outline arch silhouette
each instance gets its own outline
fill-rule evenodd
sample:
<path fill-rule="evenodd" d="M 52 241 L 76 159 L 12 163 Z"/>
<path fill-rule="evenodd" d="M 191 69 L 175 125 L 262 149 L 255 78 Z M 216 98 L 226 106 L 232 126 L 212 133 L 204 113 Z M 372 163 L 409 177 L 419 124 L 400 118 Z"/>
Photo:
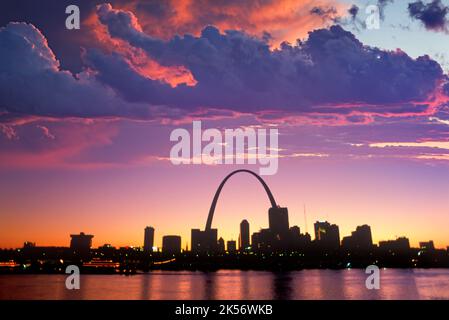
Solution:
<path fill-rule="evenodd" d="M 252 175 L 257 178 L 260 183 L 261 183 L 265 190 L 273 208 L 277 207 L 277 205 L 273 195 L 267 184 L 265 182 L 259 175 L 254 172 L 250 170 L 243 169 L 239 169 L 232 172 L 225 177 L 220 184 L 216 192 L 214 197 L 210 208 L 206 225 L 205 230 L 208 231 L 211 229 L 212 222 L 215 209 L 219 196 L 223 187 L 229 178 L 235 174 L 243 172 L 248 173 Z"/>

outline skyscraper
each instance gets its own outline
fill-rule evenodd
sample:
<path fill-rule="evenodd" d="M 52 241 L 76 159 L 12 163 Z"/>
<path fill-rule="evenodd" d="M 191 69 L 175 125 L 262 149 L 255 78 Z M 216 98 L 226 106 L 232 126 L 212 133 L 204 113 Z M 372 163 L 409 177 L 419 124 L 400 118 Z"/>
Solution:
<path fill-rule="evenodd" d="M 218 240 L 218 252 L 220 253 L 224 253 L 225 251 L 225 242 L 223 238 L 221 236 Z"/>
<path fill-rule="evenodd" d="M 247 220 L 242 220 L 241 224 L 240 225 L 239 247 L 240 251 L 242 251 L 246 249 L 250 246 L 250 231 L 249 224 Z"/>
<path fill-rule="evenodd" d="M 326 221 L 322 222 L 318 221 L 314 224 L 315 234 L 315 240 L 322 248 L 329 249 L 336 249 L 340 247 L 340 242 L 339 227 Z"/>
<path fill-rule="evenodd" d="M 217 239 L 217 229 L 213 229 L 202 231 L 198 229 L 191 229 L 191 252 L 203 252 L 201 253 L 209 252 L 216 252 L 218 244 Z"/>
<path fill-rule="evenodd" d="M 370 226 L 367 225 L 357 226 L 356 230 L 351 233 L 352 236 L 344 237 L 342 241 L 342 246 L 346 249 L 364 251 L 371 249 L 373 246 L 371 230 Z"/>
<path fill-rule="evenodd" d="M 229 240 L 231 241 L 227 241 L 227 251 L 231 253 L 236 251 L 237 247 L 236 249 L 236 241 L 234 240 Z"/>
<path fill-rule="evenodd" d="M 269 210 L 269 228 L 272 233 L 277 236 L 281 238 L 281 239 L 287 235 L 288 235 L 289 229 L 288 209 L 287 208 L 277 207 L 271 207 Z"/>
<path fill-rule="evenodd" d="M 177 254 L 181 252 L 181 237 L 176 235 L 166 235 L 168 236 L 163 236 L 163 239 L 162 252 L 168 254 Z"/>
<path fill-rule="evenodd" d="M 373 246 L 372 235 L 370 226 L 366 225 L 361 225 L 363 226 L 358 226 L 354 232 L 352 234 L 356 241 L 357 246 L 364 249 L 368 248 L 368 249 L 372 247 Z"/>
<path fill-rule="evenodd" d="M 70 247 L 73 251 L 83 256 L 88 256 L 90 252 L 90 249 L 92 245 L 92 241 L 93 235 L 88 235 L 83 232 L 82 231 L 79 235 L 73 234 L 69 236 L 71 236 L 71 240 Z"/>
<path fill-rule="evenodd" d="M 301 240 L 300 228 L 297 226 L 291 226 L 289 230 L 289 238 L 287 246 L 287 248 L 292 249 L 299 249 L 299 248 L 301 244 L 300 238 Z"/>
<path fill-rule="evenodd" d="M 152 227 L 147 226 L 145 229 L 144 234 L 144 252 L 149 253 L 147 252 L 152 252 L 154 244 L 154 235 L 155 229 Z"/>

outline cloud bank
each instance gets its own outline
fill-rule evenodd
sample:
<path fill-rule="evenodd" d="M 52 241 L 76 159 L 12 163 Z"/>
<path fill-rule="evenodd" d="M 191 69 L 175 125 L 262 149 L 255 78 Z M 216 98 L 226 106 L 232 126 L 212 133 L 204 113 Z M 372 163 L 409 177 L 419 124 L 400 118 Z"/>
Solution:
<path fill-rule="evenodd" d="M 229 111 L 239 114 L 257 114 L 263 119 L 283 114 L 320 117 L 325 123 L 327 117 L 344 117 L 348 123 L 363 123 L 375 116 L 394 116 L 427 115 L 435 110 L 433 101 L 439 88 L 447 79 L 438 63 L 427 56 L 412 58 L 400 50 L 388 51 L 364 45 L 350 32 L 338 26 L 311 31 L 305 40 L 298 40 L 295 44 L 283 43 L 276 49 L 271 48 L 268 37 L 259 37 L 235 30 L 221 31 L 213 26 L 206 26 L 198 36 L 189 34 L 163 39 L 147 34 L 132 11 L 115 9 L 109 4 L 97 6 L 98 21 L 105 27 L 111 40 L 126 44 L 125 48 L 111 53 L 100 49 L 86 48 L 83 53 L 84 71 L 75 74 L 62 69 L 43 34 L 31 24 L 11 23 L 0 30 L 0 121 L 5 122 L 13 115 L 19 116 L 103 118 L 112 117 L 136 119 L 181 119 L 201 112 L 206 118 L 208 109 L 214 117 L 217 112 Z M 153 77 L 151 72 L 144 72 L 137 60 L 153 61 L 160 68 L 185 70 L 189 75 L 189 83 L 169 83 L 162 78 Z M 324 15 L 336 12 L 330 7 L 314 7 L 313 14 Z M 133 59 L 137 51 L 140 59 Z"/>

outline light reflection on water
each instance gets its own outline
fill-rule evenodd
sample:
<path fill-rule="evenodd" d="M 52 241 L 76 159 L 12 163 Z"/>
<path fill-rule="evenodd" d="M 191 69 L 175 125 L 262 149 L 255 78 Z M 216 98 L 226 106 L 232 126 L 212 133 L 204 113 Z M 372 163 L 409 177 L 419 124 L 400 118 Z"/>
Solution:
<path fill-rule="evenodd" d="M 195 300 L 200 299 L 449 299 L 449 269 L 423 269 L 409 270 L 395 269 L 381 270 L 381 290 L 368 290 L 365 286 L 366 275 L 363 270 L 308 270 L 278 273 L 272 272 L 229 270 L 223 270 L 216 272 L 194 272 L 184 271 L 178 272 L 158 271 L 130 276 L 116 275 L 81 275 L 81 290 L 66 290 L 64 275 L 0 275 L 0 299 L 191 299 Z"/>

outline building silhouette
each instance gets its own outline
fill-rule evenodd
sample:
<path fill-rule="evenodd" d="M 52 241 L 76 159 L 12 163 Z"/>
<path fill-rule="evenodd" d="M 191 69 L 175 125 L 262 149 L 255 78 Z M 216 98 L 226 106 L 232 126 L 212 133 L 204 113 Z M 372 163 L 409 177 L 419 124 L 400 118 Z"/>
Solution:
<path fill-rule="evenodd" d="M 35 242 L 25 241 L 23 245 L 24 250 L 26 248 L 34 248 L 36 247 L 36 243 Z"/>
<path fill-rule="evenodd" d="M 199 229 L 191 229 L 191 248 L 192 252 L 200 253 L 215 252 L 217 251 L 218 244 L 217 239 L 217 229 L 211 229 L 203 231 Z"/>
<path fill-rule="evenodd" d="M 434 251 L 435 249 L 434 243 L 431 239 L 430 241 L 424 242 L 419 242 L 419 246 L 421 250 L 426 251 Z"/>
<path fill-rule="evenodd" d="M 371 230 L 370 226 L 367 225 L 357 226 L 356 230 L 351 233 L 351 236 L 344 237 L 342 240 L 342 248 L 349 250 L 364 251 L 372 249 L 373 245 Z"/>
<path fill-rule="evenodd" d="M 295 238 L 298 237 L 299 239 L 300 233 L 300 229 L 299 227 L 295 225 L 295 226 L 290 227 L 290 235 Z"/>
<path fill-rule="evenodd" d="M 218 240 L 218 249 L 217 247 L 218 252 L 222 254 L 223 253 L 225 252 L 225 242 L 223 238 L 221 236 Z"/>
<path fill-rule="evenodd" d="M 251 249 L 253 252 L 258 251 L 261 249 L 261 233 L 259 232 L 254 232 L 251 236 Z"/>
<path fill-rule="evenodd" d="M 298 249 L 302 247 L 301 241 L 301 237 L 300 228 L 297 226 L 292 226 L 291 228 L 290 226 L 289 232 L 288 249 L 294 249 L 292 250 Z"/>
<path fill-rule="evenodd" d="M 300 241 L 303 247 L 309 246 L 311 243 L 312 242 L 311 237 L 309 233 L 304 233 L 306 234 L 300 234 Z"/>
<path fill-rule="evenodd" d="M 227 241 L 227 250 L 229 253 L 233 253 L 237 251 L 236 242 L 235 240 L 231 240 Z"/>
<path fill-rule="evenodd" d="M 147 226 L 144 231 L 144 252 L 148 253 L 153 251 L 154 241 L 154 237 L 155 229 L 152 227 Z"/>
<path fill-rule="evenodd" d="M 281 243 L 285 241 L 288 237 L 289 226 L 288 223 L 288 212 L 287 208 L 282 208 L 277 205 L 273 196 L 269 188 L 263 179 L 258 175 L 252 171 L 244 169 L 240 169 L 232 172 L 225 177 L 220 184 L 213 198 L 206 223 L 205 230 L 193 229 L 191 234 L 192 248 L 193 252 L 217 252 L 217 229 L 212 229 L 212 222 L 217 202 L 222 189 L 229 178 L 238 173 L 247 173 L 255 177 L 263 186 L 272 206 L 269 210 L 269 227 L 268 231 L 261 231 L 261 237 L 259 237 L 265 246 L 266 243 L 269 247 L 281 247 Z M 249 225 L 248 227 L 248 239 L 249 237 Z"/>
<path fill-rule="evenodd" d="M 323 249 L 327 249 L 332 250 L 338 249 L 340 246 L 340 241 L 339 228 L 336 224 L 331 224 L 327 221 L 318 221 L 314 224 L 315 236 L 315 241 L 318 246 Z"/>
<path fill-rule="evenodd" d="M 81 256 L 85 257 L 89 256 L 90 252 L 90 249 L 92 245 L 92 241 L 93 235 L 88 235 L 83 232 L 80 232 L 80 234 L 74 234 L 70 235 L 71 239 L 70 245 L 70 249 L 77 254 Z"/>
<path fill-rule="evenodd" d="M 276 236 L 269 228 L 267 229 L 262 229 L 258 232 L 253 233 L 252 238 L 252 250 L 255 251 L 265 251 L 263 252 L 273 251 L 277 249 L 279 245 L 280 241 L 280 239 L 276 237 Z"/>
<path fill-rule="evenodd" d="M 180 253 L 181 251 L 181 237 L 176 235 L 165 235 L 167 236 L 163 236 L 162 243 L 162 252 L 165 254 L 171 254 L 171 255 Z"/>
<path fill-rule="evenodd" d="M 247 250 L 250 246 L 250 229 L 249 224 L 247 220 L 242 220 L 242 221 L 240 224 L 240 228 L 239 245 L 239 249 L 240 251 Z"/>
<path fill-rule="evenodd" d="M 397 253 L 404 253 L 409 251 L 410 250 L 410 246 L 409 239 L 405 237 L 400 237 L 395 240 L 380 241 L 379 244 L 379 248 L 380 250 L 392 252 Z"/>
<path fill-rule="evenodd" d="M 288 209 L 280 207 L 271 207 L 269 210 L 269 228 L 272 233 L 277 237 L 282 240 L 286 239 L 289 232 L 289 228 Z"/>

